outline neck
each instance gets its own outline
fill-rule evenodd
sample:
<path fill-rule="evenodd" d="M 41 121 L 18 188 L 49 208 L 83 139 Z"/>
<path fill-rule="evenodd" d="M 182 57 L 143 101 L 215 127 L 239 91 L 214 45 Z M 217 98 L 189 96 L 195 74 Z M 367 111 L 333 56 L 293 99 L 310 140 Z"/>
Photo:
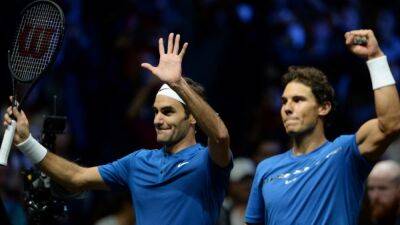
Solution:
<path fill-rule="evenodd" d="M 316 126 L 311 130 L 302 134 L 292 137 L 293 151 L 294 155 L 302 155 L 311 152 L 323 144 L 326 140 L 325 134 L 324 132 L 323 123 L 319 122 L 318 122 Z"/>
<path fill-rule="evenodd" d="M 177 142 L 173 144 L 169 145 L 167 143 L 166 147 L 166 151 L 172 154 L 174 154 L 186 148 L 195 144 L 196 144 L 196 141 L 194 133 L 195 133 L 193 129 L 190 129 L 189 131 L 184 138 Z"/>

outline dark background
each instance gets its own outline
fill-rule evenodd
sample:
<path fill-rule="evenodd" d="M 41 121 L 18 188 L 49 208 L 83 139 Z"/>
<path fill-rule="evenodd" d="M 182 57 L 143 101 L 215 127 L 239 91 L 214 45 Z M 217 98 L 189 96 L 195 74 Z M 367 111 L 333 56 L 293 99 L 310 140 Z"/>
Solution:
<path fill-rule="evenodd" d="M 151 107 L 155 92 L 159 86 L 146 71 L 140 68 L 140 62 L 158 63 L 157 39 L 171 32 L 181 33 L 183 40 L 190 43 L 183 64 L 185 75 L 203 84 L 206 89 L 208 102 L 220 115 L 228 127 L 231 137 L 231 148 L 236 156 L 251 156 L 261 141 L 273 140 L 282 144 L 282 151 L 288 148 L 287 141 L 280 119 L 280 97 L 282 90 L 280 79 L 290 65 L 314 66 L 325 72 L 335 89 L 338 106 L 328 134 L 331 139 L 342 133 L 354 133 L 361 124 L 375 115 L 370 80 L 365 61 L 350 54 L 345 48 L 343 35 L 346 31 L 363 28 L 374 30 L 382 49 L 388 57 L 395 79 L 399 81 L 400 40 L 399 35 L 399 1 L 323 0 L 282 0 L 260 1 L 222 0 L 172 0 L 122 1 L 69 0 L 57 1 L 66 13 L 67 27 L 63 48 L 52 71 L 36 87 L 24 109 L 30 119 L 32 134 L 39 138 L 44 115 L 52 114 L 53 96 L 57 95 L 57 114 L 68 116 L 67 132 L 58 139 L 56 152 L 70 159 L 78 160 L 81 165 L 92 166 L 109 162 L 140 148 L 156 148 Z M 2 32 L 0 39 L 0 102 L 3 112 L 9 103 L 8 98 L 11 93 L 11 81 L 7 66 L 7 51 L 9 41 L 13 34 L 17 14 L 30 0 L 6 1 L 0 10 L 0 25 Z M 70 224 L 90 224 L 104 212 L 102 200 L 109 194 L 95 192 L 90 198 L 72 204 L 72 215 Z M 32 166 L 17 153 L 13 153 L 9 169 L 2 168 L 7 175 L 0 184 L 3 195 L 19 203 L 21 187 L 15 171 L 24 166 Z M 138 99 L 144 99 L 136 113 L 129 113 L 131 102 Z M 199 137 L 204 144 L 205 137 Z"/>

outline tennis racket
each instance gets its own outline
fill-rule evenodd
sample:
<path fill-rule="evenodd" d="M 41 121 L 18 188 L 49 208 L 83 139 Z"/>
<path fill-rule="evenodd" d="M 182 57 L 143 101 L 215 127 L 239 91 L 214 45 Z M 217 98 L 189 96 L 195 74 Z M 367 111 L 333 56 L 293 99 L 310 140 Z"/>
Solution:
<path fill-rule="evenodd" d="M 63 40 L 65 25 L 65 19 L 62 9 L 54 2 L 47 0 L 37 0 L 27 5 L 21 12 L 16 26 L 16 30 L 8 52 L 8 66 L 11 74 L 12 80 L 13 99 L 12 104 L 13 107 L 18 106 L 18 111 L 22 108 L 25 100 L 37 82 L 48 70 L 54 62 Z M 12 143 L 15 131 L 16 121 L 13 119 L 11 125 L 7 126 L 0 149 L 0 165 L 7 165 L 8 157 Z M 19 99 L 19 95 L 24 96 Z M 19 105 L 17 106 L 17 101 L 18 99 Z"/>

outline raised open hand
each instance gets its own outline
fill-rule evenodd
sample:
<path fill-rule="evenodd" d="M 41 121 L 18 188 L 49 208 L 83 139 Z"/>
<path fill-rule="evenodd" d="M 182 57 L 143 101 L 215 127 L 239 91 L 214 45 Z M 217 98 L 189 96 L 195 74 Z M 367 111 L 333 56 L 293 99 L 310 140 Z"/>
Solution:
<path fill-rule="evenodd" d="M 374 34 L 372 30 L 354 30 L 345 33 L 345 42 L 350 51 L 356 55 L 363 58 L 370 59 L 378 57 L 383 55 L 383 53 L 379 47 L 378 43 Z M 366 44 L 364 45 L 357 44 L 353 41 L 357 37 L 361 37 L 366 38 Z"/>
<path fill-rule="evenodd" d="M 155 67 L 147 63 L 142 63 L 141 66 L 149 70 L 163 82 L 167 83 L 171 83 L 176 82 L 180 80 L 182 76 L 182 60 L 186 50 L 188 43 L 185 43 L 180 51 L 179 50 L 180 35 L 178 33 L 174 39 L 174 34 L 170 33 L 168 38 L 167 51 L 165 52 L 163 39 L 161 37 L 159 40 L 159 51 L 160 57 L 159 64 Z"/>

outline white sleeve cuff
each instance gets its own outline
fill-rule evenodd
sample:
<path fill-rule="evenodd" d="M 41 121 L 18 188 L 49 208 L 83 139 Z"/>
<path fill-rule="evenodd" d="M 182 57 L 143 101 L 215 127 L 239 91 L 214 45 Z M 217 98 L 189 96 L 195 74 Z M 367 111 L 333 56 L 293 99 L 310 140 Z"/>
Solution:
<path fill-rule="evenodd" d="M 36 164 L 43 160 L 47 153 L 47 149 L 43 146 L 30 134 L 28 138 L 24 141 L 16 145 L 23 154 L 28 158 L 29 158 L 32 163 Z"/>
<path fill-rule="evenodd" d="M 395 84 L 395 81 L 391 72 L 386 56 L 380 56 L 382 57 L 375 58 L 367 61 L 367 65 L 370 73 L 371 78 L 372 86 L 374 90 L 387 86 Z"/>

